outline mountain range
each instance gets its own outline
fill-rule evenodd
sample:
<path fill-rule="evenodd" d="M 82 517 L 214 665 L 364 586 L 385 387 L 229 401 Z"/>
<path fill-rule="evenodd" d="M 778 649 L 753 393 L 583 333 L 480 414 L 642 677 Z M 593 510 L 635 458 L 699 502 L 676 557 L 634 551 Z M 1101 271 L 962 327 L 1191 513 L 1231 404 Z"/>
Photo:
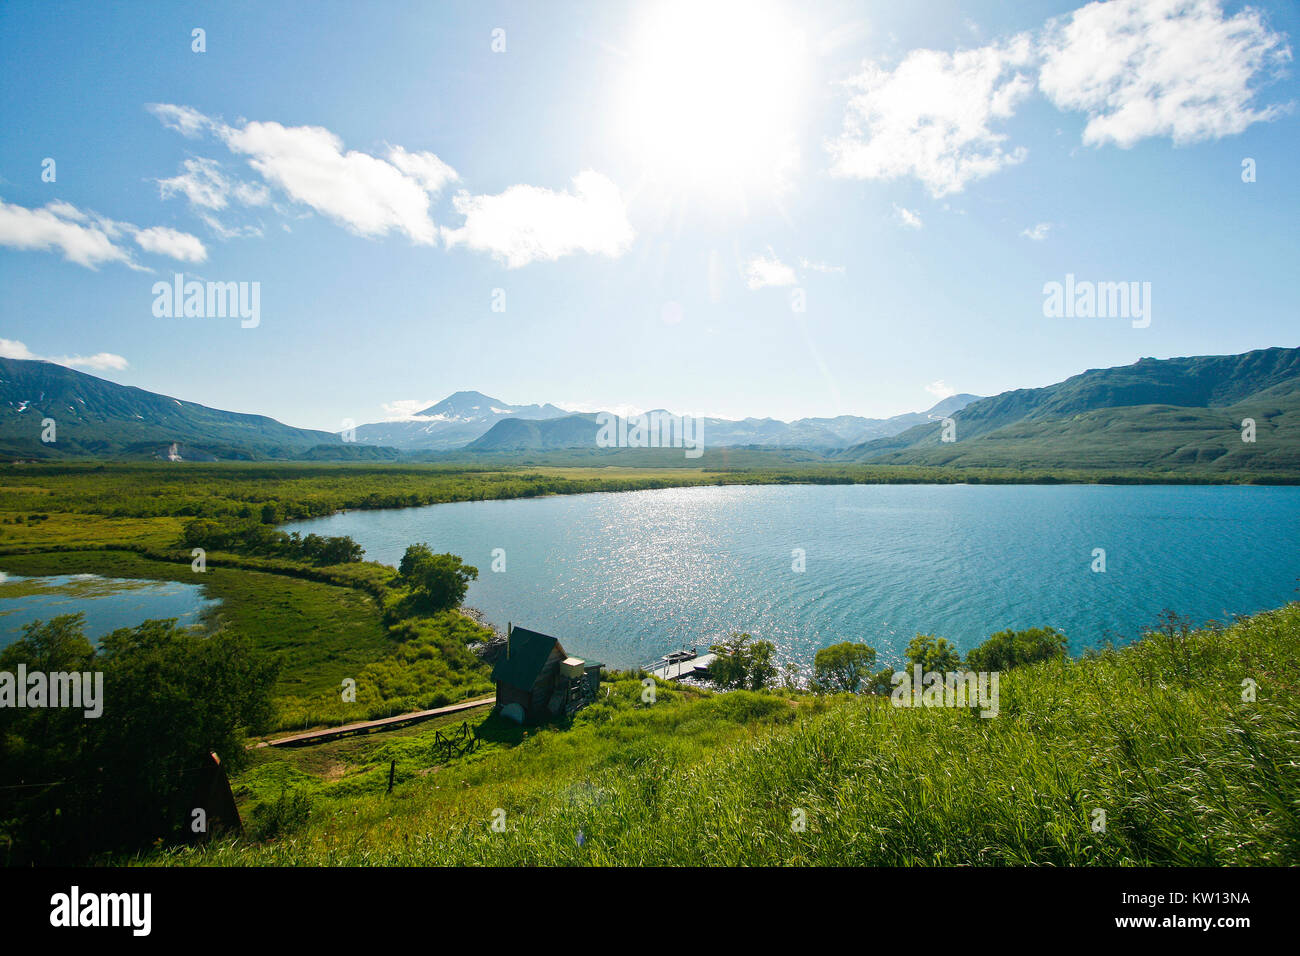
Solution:
<path fill-rule="evenodd" d="M 846 416 L 780 422 L 770 418 L 702 418 L 701 435 L 705 449 L 745 448 L 791 460 L 957 467 L 1249 470 L 1264 472 L 1300 471 L 1300 348 L 1268 348 L 1236 355 L 1141 360 L 1131 365 L 1086 371 L 1047 387 L 1013 390 L 989 397 L 956 394 L 923 411 L 880 419 Z M 513 405 L 471 390 L 458 392 L 407 419 L 357 426 L 354 442 L 340 434 L 288 426 L 269 417 L 224 411 L 104 380 L 69 368 L 38 360 L 0 359 L 0 457 L 11 459 L 80 457 L 221 460 L 279 459 L 321 461 L 500 456 L 571 450 L 588 458 L 607 452 L 597 448 L 597 415 L 572 413 L 552 404 Z M 41 441 L 46 419 L 54 419 L 57 441 Z"/>
<path fill-rule="evenodd" d="M 977 398 L 972 394 L 950 396 L 924 412 L 907 413 L 885 419 L 874 419 L 847 415 L 830 418 L 803 418 L 788 423 L 771 418 L 746 418 L 740 421 L 706 416 L 699 419 L 706 444 L 719 447 L 764 447 L 832 450 L 898 434 L 913 426 L 949 415 Z M 595 447 L 599 428 L 596 413 L 576 413 L 560 410 L 560 414 L 515 416 L 498 420 L 464 447 L 471 451 L 531 451 Z M 646 414 L 672 414 L 666 410 L 658 409 Z"/>

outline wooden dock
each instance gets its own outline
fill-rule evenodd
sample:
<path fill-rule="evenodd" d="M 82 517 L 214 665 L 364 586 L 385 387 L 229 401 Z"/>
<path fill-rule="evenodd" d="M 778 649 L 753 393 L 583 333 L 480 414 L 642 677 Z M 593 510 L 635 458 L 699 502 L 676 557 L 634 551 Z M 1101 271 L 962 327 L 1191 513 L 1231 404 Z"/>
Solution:
<path fill-rule="evenodd" d="M 300 746 L 314 744 L 349 736 L 394 729 L 421 722 L 439 716 L 495 704 L 495 695 L 438 708 L 408 713 L 370 721 L 356 723 L 262 741 L 250 746 L 250 749 L 281 746 Z"/>
<path fill-rule="evenodd" d="M 702 678 L 706 676 L 709 667 L 716 659 L 716 655 L 711 653 L 695 656 L 676 652 L 645 668 L 646 673 L 666 681 L 675 681 L 687 678 Z"/>

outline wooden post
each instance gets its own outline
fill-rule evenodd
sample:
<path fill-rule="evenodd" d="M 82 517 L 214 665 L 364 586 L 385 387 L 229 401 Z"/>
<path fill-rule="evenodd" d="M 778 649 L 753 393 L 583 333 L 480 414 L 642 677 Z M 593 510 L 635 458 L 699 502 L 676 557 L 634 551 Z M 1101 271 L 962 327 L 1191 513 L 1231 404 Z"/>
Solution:
<path fill-rule="evenodd" d="M 391 794 L 394 785 L 395 771 L 395 759 L 390 762 L 390 770 L 387 793 Z"/>

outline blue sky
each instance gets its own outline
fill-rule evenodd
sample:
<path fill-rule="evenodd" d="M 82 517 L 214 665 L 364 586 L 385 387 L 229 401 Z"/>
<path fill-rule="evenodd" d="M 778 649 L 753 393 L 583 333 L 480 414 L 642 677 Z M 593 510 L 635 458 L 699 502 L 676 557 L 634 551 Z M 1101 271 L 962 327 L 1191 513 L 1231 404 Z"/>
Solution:
<path fill-rule="evenodd" d="M 584 409 L 653 409 L 728 416 L 888 415 L 927 407 L 951 389 L 982 394 L 1049 384 L 1082 370 L 1154 357 L 1235 352 L 1296 342 L 1297 86 L 1291 56 L 1300 23 L 1295 5 L 1152 0 L 1145 3 L 697 3 L 102 5 L 10 2 L 0 7 L 0 287 L 0 355 L 48 357 L 122 383 L 325 430 L 397 416 L 460 389 Z M 1070 273 L 1083 280 L 1151 282 L 1150 327 L 1115 318 L 1045 318 L 1043 286 Z M 260 320 L 155 317 L 153 284 L 181 271 L 194 280 L 260 282 Z M 1244 158 L 1255 160 L 1255 182 L 1242 182 Z M 205 52 L 194 52 L 192 29 L 204 29 Z M 42 180 L 44 159 L 55 160 L 54 182 Z"/>

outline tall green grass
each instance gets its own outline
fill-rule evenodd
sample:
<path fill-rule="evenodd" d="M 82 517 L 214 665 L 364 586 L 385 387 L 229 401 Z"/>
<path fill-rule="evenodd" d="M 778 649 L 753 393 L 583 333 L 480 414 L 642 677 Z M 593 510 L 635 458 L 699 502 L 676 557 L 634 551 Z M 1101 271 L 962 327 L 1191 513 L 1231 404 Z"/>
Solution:
<path fill-rule="evenodd" d="M 392 796 L 364 788 L 336 797 L 319 794 L 305 826 L 266 843 L 239 841 L 151 855 L 146 863 L 241 865 L 571 865 L 1295 865 L 1300 860 L 1300 603 L 1219 628 L 1153 635 L 1125 648 L 1003 673 L 999 716 L 986 719 L 968 710 L 895 708 L 888 699 L 740 693 L 716 695 L 662 687 L 654 704 L 643 704 L 635 677 L 613 681 L 608 698 L 580 713 L 572 727 L 529 732 L 488 751 L 424 772 L 409 764 Z M 505 811 L 505 832 L 490 827 L 497 809 Z M 1256 683 L 1255 701 L 1242 700 L 1246 680 Z"/>

